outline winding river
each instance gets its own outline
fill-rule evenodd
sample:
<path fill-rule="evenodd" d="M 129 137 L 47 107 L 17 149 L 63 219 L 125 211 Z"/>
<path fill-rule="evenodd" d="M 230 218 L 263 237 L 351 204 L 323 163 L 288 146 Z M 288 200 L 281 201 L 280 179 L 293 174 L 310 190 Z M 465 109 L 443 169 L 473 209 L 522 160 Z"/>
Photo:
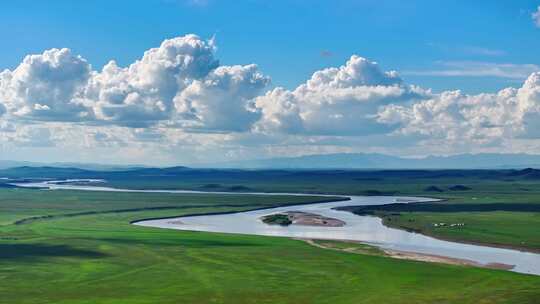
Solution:
<path fill-rule="evenodd" d="M 368 216 L 358 216 L 346 211 L 333 210 L 336 207 L 358 205 L 376 205 L 403 202 L 434 201 L 432 199 L 415 197 L 361 196 L 348 196 L 351 200 L 345 201 L 291 206 L 228 214 L 192 216 L 174 218 L 139 221 L 135 225 L 150 227 L 184 230 L 273 236 L 362 241 L 384 249 L 395 250 L 467 260 L 482 265 L 497 263 L 515 266 L 511 270 L 516 272 L 540 275 L 540 254 L 507 249 L 445 241 L 419 234 L 391 228 L 384 226 L 380 218 Z M 265 215 L 286 211 L 301 211 L 317 214 L 345 221 L 346 225 L 342 227 L 323 227 L 292 225 L 288 226 L 268 225 L 263 223 L 259 218 Z M 60 181 L 48 181 L 33 183 L 15 183 L 20 187 L 38 187 L 46 189 L 61 189 L 95 191 L 171 193 L 238 194 L 240 193 L 191 191 L 187 190 L 135 190 L 86 185 L 74 185 Z M 293 195 L 311 195 L 296 193 L 253 193 L 241 193 L 241 194 L 274 195 L 284 194 Z"/>

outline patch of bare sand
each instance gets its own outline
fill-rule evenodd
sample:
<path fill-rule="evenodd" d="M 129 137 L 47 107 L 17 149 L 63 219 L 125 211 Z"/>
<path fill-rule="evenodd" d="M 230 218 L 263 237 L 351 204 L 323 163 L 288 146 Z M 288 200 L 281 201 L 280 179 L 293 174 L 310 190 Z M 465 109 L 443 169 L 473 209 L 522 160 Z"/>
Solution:
<path fill-rule="evenodd" d="M 473 261 L 464 259 L 451 258 L 443 256 L 410 252 L 405 251 L 393 250 L 384 249 L 385 254 L 390 257 L 398 259 L 402 259 L 419 261 L 428 262 L 441 263 L 455 265 L 479 266 L 483 266 L 482 265 Z"/>
<path fill-rule="evenodd" d="M 385 256 L 398 259 L 411 260 L 425 262 L 439 263 L 464 266 L 473 266 L 494 269 L 509 270 L 516 266 L 499 263 L 495 263 L 481 264 L 470 260 L 464 259 L 453 258 L 437 255 L 426 254 L 396 250 L 382 249 L 379 254 L 374 254 L 364 250 L 358 250 L 354 247 L 348 247 L 340 248 L 325 246 L 324 243 L 317 243 L 316 240 L 310 239 L 300 239 L 311 245 L 319 248 L 335 250 L 359 254 L 368 254 Z M 353 243 L 363 243 L 359 242 L 350 242 Z"/>

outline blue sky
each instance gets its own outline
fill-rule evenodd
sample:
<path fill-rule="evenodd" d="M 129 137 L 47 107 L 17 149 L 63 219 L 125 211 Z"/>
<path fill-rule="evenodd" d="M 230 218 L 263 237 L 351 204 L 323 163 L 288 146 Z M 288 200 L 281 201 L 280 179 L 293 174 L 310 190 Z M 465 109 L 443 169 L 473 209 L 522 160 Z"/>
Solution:
<path fill-rule="evenodd" d="M 346 152 L 382 153 L 412 157 L 466 153 L 540 153 L 540 1 L 388 1 L 384 0 L 284 1 L 255 0 L 39 1 L 2 1 L 0 10 L 0 159 L 116 163 L 143 163 L 159 165 L 189 164 L 298 155 Z"/>
<path fill-rule="evenodd" d="M 378 61 L 385 70 L 398 70 L 407 82 L 438 90 L 461 89 L 467 92 L 495 91 L 507 86 L 517 86 L 523 79 L 484 76 L 454 77 L 407 75 L 408 71 L 427 71 L 445 69 L 445 61 L 462 62 L 459 68 L 466 69 L 469 61 L 508 64 L 540 64 L 536 51 L 540 45 L 540 31 L 532 24 L 530 15 L 539 3 L 535 1 L 350 1 L 346 0 L 328 1 L 269 1 L 261 0 L 239 1 L 201 0 L 95 1 L 53 1 L 12 1 L 2 3 L 0 33 L 6 47 L 0 49 L 0 68 L 15 68 L 26 54 L 39 53 L 52 47 L 67 47 L 86 58 L 95 68 L 99 68 L 109 60 L 114 59 L 124 66 L 140 57 L 143 51 L 158 44 L 164 39 L 191 33 L 207 38 L 215 35 L 219 45 L 218 56 L 223 64 L 238 64 L 257 63 L 262 71 L 272 76 L 273 83 L 291 88 L 302 82 L 317 69 L 341 64 L 353 53 Z"/>

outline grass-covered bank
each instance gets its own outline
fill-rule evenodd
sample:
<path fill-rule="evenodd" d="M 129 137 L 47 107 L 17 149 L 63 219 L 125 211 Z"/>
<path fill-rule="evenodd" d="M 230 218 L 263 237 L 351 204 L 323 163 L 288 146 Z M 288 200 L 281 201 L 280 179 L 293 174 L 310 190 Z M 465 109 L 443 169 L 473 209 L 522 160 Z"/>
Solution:
<path fill-rule="evenodd" d="M 44 191 L 5 188 L 0 190 L 0 303 L 320 303 L 534 303 L 539 296 L 540 277 L 495 270 L 409 261 L 317 248 L 299 241 L 281 238 L 176 231 L 134 226 L 128 223 L 140 219 L 195 214 L 249 210 L 293 203 L 312 202 L 314 197 L 284 196 L 247 196 L 240 193 L 228 195 L 88 192 L 78 191 Z M 201 175 L 196 171 L 182 170 L 180 176 L 148 172 L 143 175 L 124 173 L 106 177 L 110 186 L 136 188 L 254 191 L 307 192 L 380 195 L 387 194 L 438 197 L 446 200 L 443 205 L 464 204 L 471 208 L 492 208 L 496 203 L 511 208 L 536 208 L 540 194 L 540 182 L 532 177 L 508 176 L 509 172 L 438 172 L 432 171 L 397 172 L 332 171 L 316 172 L 218 172 L 210 170 Z M 514 241 L 522 231 L 531 238 L 525 243 L 534 245 L 538 238 L 535 234 L 537 210 L 511 210 L 501 211 L 483 210 L 457 213 L 470 215 L 464 228 L 485 220 L 475 233 L 457 230 L 459 234 L 488 239 L 493 243 Z M 440 210 L 400 212 L 400 219 L 410 215 L 418 222 L 422 216 L 449 216 L 456 213 Z M 441 219 L 427 218 L 425 223 Z M 102 176 L 69 176 L 102 178 Z"/>
<path fill-rule="evenodd" d="M 442 198 L 444 202 L 433 204 L 431 210 L 377 211 L 389 226 L 421 232 L 439 238 L 463 242 L 476 243 L 537 251 L 540 241 L 538 218 L 540 202 L 540 170 L 529 169 L 523 170 L 385 170 L 375 171 L 353 170 L 234 170 L 192 169 L 188 168 L 146 169 L 116 172 L 103 172 L 74 169 L 44 168 L 26 168 L 0 171 L 0 176 L 15 178 L 33 178 L 43 176 L 58 178 L 104 178 L 108 186 L 138 189 L 187 189 L 207 191 L 234 191 L 238 193 L 245 191 L 325 193 L 352 195 L 394 195 L 431 197 Z M 24 218 L 33 217 L 38 210 L 22 206 L 18 213 L 0 213 L 0 224 L 18 219 L 25 213 Z M 177 209 L 168 202 L 175 195 L 158 194 L 150 200 L 160 202 L 158 208 Z M 104 202 L 107 193 L 88 197 L 86 201 Z M 134 199 L 126 211 L 143 207 L 145 203 Z M 433 226 L 434 223 L 466 223 L 458 227 Z M 72 199 L 72 213 L 80 212 L 81 203 Z M 56 206 L 52 204 L 48 215 L 57 213 Z M 22 195 L 19 201 L 33 198 Z M 111 200 L 126 199 L 119 195 Z M 69 197 L 60 198 L 65 202 L 69 201 Z M 463 211 L 454 209 L 464 207 Z"/>
<path fill-rule="evenodd" d="M 8 303 L 265 303 L 357 303 L 366 302 L 403 303 L 404 297 L 412 303 L 429 303 L 444 298 L 449 302 L 476 303 L 481 299 L 490 302 L 529 302 L 538 296 L 535 288 L 540 282 L 538 277 L 528 276 L 505 272 L 400 261 L 378 257 L 353 255 L 316 249 L 297 241 L 287 239 L 173 231 L 132 226 L 125 224 L 136 217 L 150 214 L 109 214 L 38 222 L 23 226 L 25 231 L 10 231 L 12 235 L 21 236 L 12 254 L 3 255 L 1 265 L 5 283 L 0 287 L 1 301 Z"/>
<path fill-rule="evenodd" d="M 540 204 L 532 203 L 456 203 L 452 201 L 433 203 L 396 204 L 376 206 L 352 206 L 340 208 L 361 215 L 373 215 L 382 218 L 384 224 L 389 227 L 403 229 L 432 236 L 437 238 L 454 241 L 516 249 L 536 252 L 540 252 Z"/>
<path fill-rule="evenodd" d="M 88 215 L 93 213 L 133 212 L 138 211 L 168 209 L 174 215 L 176 209 L 212 207 L 217 205 L 230 208 L 247 206 L 255 208 L 266 208 L 276 206 L 330 201 L 342 198 L 333 197 L 296 196 L 276 195 L 271 196 L 261 195 L 228 194 L 224 195 L 200 194 L 143 193 L 123 192 L 77 191 L 68 190 L 54 191 L 27 189 L 23 188 L 5 189 L 0 189 L 0 226 L 23 221 L 29 221 L 42 218 L 67 216 Z"/>

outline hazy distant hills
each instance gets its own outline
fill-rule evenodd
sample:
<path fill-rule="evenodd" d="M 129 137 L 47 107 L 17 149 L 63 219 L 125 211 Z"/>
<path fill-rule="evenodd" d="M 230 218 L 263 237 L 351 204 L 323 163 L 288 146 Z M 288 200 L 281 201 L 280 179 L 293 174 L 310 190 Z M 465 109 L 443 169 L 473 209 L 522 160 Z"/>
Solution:
<path fill-rule="evenodd" d="M 227 168 L 278 169 L 489 169 L 494 169 L 540 167 L 540 155 L 520 154 L 498 154 L 494 153 L 490 154 L 486 153 L 480 154 L 464 154 L 449 156 L 431 156 L 423 158 L 404 158 L 380 154 L 352 153 L 340 153 L 338 154 L 308 155 L 309 156 L 276 158 L 218 163 L 214 164 L 210 164 L 204 167 Z"/>
<path fill-rule="evenodd" d="M 32 166 L 39 165 L 39 163 L 26 162 L 20 161 L 1 160 L 0 161 L 0 169 L 4 169 L 8 168 L 24 166 Z"/>
<path fill-rule="evenodd" d="M 356 183 L 377 183 L 381 181 L 392 179 L 397 181 L 405 179 L 421 179 L 440 180 L 441 178 L 462 179 L 474 178 L 510 181 L 523 180 L 540 180 L 540 170 L 531 168 L 521 169 L 477 169 L 473 170 L 447 169 L 434 170 L 428 169 L 382 169 L 360 170 L 326 169 L 261 169 L 257 170 L 177 167 L 159 168 L 136 168 L 114 171 L 90 170 L 75 168 L 63 168 L 46 166 L 36 167 L 25 166 L 5 169 L 0 169 L 0 188 L 7 186 L 14 181 L 76 179 L 105 179 L 108 185 L 120 187 L 130 187 L 134 189 L 167 189 L 176 187 L 180 184 L 188 188 L 199 184 L 199 190 L 208 191 L 246 191 L 250 189 L 243 184 L 257 182 L 266 182 L 274 180 L 297 182 L 301 180 L 310 180 L 324 183 L 338 179 Z"/>
<path fill-rule="evenodd" d="M 133 168 L 143 168 L 146 166 L 138 165 L 108 165 L 102 164 L 80 163 L 46 163 L 23 161 L 0 160 L 0 170 L 3 169 L 18 167 L 44 167 L 67 168 L 75 168 L 91 170 L 108 171 L 112 171 L 128 169 Z"/>
<path fill-rule="evenodd" d="M 498 154 L 494 153 L 472 154 L 462 154 L 450 156 L 430 156 L 423 158 L 405 158 L 373 153 L 340 153 L 336 154 L 329 154 L 311 155 L 296 157 L 289 157 L 216 163 L 194 166 L 192 168 L 225 168 L 248 169 L 376 169 L 507 169 L 540 168 L 540 155 L 522 154 Z M 139 165 L 112 165 L 69 163 L 42 163 L 0 160 L 0 169 L 19 167 L 42 167 L 75 168 L 93 171 L 116 171 L 142 169 L 157 170 Z M 186 167 L 177 167 L 182 169 Z"/>

